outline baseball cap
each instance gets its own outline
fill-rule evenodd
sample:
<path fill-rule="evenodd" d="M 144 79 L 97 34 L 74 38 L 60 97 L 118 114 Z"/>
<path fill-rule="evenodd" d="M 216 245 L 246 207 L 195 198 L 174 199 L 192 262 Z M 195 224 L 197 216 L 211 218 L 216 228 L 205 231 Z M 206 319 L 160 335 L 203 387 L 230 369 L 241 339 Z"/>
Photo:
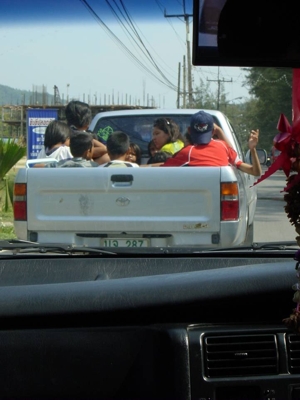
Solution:
<path fill-rule="evenodd" d="M 212 134 L 214 127 L 214 122 L 213 117 L 209 114 L 203 111 L 200 111 L 192 115 L 190 122 L 190 132 L 191 138 L 194 144 L 208 144 L 212 138 Z"/>

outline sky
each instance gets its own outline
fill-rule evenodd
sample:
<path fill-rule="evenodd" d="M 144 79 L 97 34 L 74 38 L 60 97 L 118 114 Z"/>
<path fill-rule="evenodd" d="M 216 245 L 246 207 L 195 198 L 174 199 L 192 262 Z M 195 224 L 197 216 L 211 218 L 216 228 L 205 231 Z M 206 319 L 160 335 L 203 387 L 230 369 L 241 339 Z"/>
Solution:
<path fill-rule="evenodd" d="M 124 104 L 176 108 L 179 70 L 181 75 L 180 84 L 182 90 L 184 56 L 187 61 L 186 32 L 186 23 L 182 17 L 170 17 L 170 15 L 182 15 L 184 9 L 189 16 L 192 12 L 192 0 L 149 0 L 145 1 L 133 0 L 49 0 L 0 0 L 0 63 L 1 67 L 0 84 L 23 90 L 31 90 L 35 87 L 45 86 L 48 93 L 54 94 L 54 86 L 57 86 L 62 99 L 77 99 L 94 104 Z M 249 97 L 248 90 L 242 85 L 245 79 L 243 70 L 237 67 L 228 67 L 192 66 L 193 89 L 199 85 L 200 79 L 204 82 L 209 82 L 211 91 L 217 92 L 218 80 L 222 80 L 228 102 L 236 102 Z M 189 37 L 192 52 L 192 19 L 190 15 L 189 20 Z"/>

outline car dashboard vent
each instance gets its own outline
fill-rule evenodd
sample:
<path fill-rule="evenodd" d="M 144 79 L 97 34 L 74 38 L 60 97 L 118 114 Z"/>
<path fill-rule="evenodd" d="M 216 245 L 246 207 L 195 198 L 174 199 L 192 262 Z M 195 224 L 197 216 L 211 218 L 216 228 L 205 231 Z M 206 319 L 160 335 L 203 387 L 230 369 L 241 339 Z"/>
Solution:
<path fill-rule="evenodd" d="M 288 334 L 286 338 L 287 349 L 288 359 L 288 369 L 291 374 L 299 374 L 300 372 L 300 335 L 292 334 Z"/>
<path fill-rule="evenodd" d="M 205 370 L 205 375 L 210 378 L 261 375 L 278 374 L 278 352 L 276 335 L 270 334 L 263 334 L 261 335 L 239 335 L 217 336 L 204 336 L 203 343 Z"/>

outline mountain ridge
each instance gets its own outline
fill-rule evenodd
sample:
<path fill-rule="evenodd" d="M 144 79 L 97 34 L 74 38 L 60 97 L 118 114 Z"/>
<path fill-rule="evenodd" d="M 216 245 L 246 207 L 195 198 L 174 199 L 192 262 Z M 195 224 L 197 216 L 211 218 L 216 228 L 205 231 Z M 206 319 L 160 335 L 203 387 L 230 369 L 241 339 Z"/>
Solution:
<path fill-rule="evenodd" d="M 54 104 L 54 96 L 46 92 L 44 86 L 38 86 L 40 87 L 35 86 L 35 89 L 31 90 L 23 90 L 14 88 L 1 84 L 0 85 L 0 106 L 11 105 L 27 105 L 31 104 L 52 105 Z M 37 87 L 38 88 L 43 91 L 38 91 Z"/>

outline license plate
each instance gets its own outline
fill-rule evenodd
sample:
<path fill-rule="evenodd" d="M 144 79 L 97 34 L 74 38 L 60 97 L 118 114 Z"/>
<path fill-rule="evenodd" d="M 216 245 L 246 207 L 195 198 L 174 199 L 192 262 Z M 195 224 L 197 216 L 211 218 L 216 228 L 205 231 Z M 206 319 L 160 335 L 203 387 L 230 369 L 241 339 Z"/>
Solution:
<path fill-rule="evenodd" d="M 113 238 L 109 239 L 103 239 L 101 245 L 104 247 L 128 247 L 133 248 L 144 247 L 148 247 L 148 240 L 144 239 L 135 238 L 126 239 Z"/>

